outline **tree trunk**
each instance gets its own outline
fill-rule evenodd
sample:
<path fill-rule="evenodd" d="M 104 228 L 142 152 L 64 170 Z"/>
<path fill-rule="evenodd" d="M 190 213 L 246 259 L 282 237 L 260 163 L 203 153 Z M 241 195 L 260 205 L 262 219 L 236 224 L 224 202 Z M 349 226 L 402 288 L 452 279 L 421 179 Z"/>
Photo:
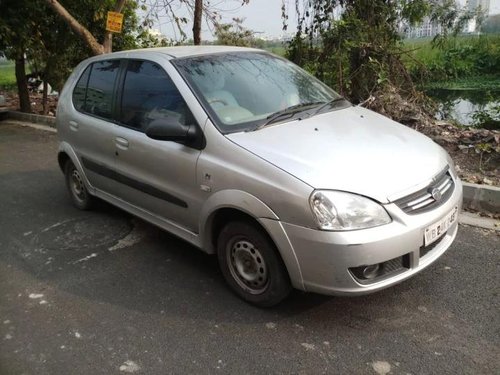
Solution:
<path fill-rule="evenodd" d="M 46 80 L 44 78 L 43 83 L 43 92 L 42 101 L 43 115 L 47 115 L 48 111 L 48 88 L 48 84 Z"/>
<path fill-rule="evenodd" d="M 104 37 L 103 48 L 104 53 L 111 53 L 112 51 L 112 45 L 113 33 L 108 31 L 107 30 Z M 120 13 L 122 10 L 124 6 L 126 0 L 117 0 L 114 10 L 115 12 Z"/>
<path fill-rule="evenodd" d="M 15 72 L 16 80 L 18 91 L 19 103 L 21 112 L 32 113 L 30 100 L 26 75 L 25 66 L 24 51 L 16 57 L 15 62 Z"/>
<path fill-rule="evenodd" d="M 350 52 L 349 61 L 349 66 L 351 78 L 351 83 L 349 89 L 349 98 L 356 104 L 362 101 L 361 94 L 362 88 L 366 82 L 363 82 L 362 76 L 362 72 L 361 49 L 358 47 L 353 47 Z"/>
<path fill-rule="evenodd" d="M 203 6 L 203 0 L 195 0 L 194 16 L 193 25 L 193 36 L 194 44 L 196 45 L 200 45 L 201 43 L 201 26 L 202 22 Z"/>
<path fill-rule="evenodd" d="M 106 32 L 104 36 L 103 47 L 103 53 L 111 53 L 112 51 L 112 41 L 113 35 L 111 32 L 107 31 Z"/>
<path fill-rule="evenodd" d="M 94 36 L 82 25 L 78 21 L 56 0 L 46 0 L 47 4 L 70 26 L 70 28 L 84 40 L 95 55 L 104 54 L 104 49 L 102 45 L 98 43 Z"/>

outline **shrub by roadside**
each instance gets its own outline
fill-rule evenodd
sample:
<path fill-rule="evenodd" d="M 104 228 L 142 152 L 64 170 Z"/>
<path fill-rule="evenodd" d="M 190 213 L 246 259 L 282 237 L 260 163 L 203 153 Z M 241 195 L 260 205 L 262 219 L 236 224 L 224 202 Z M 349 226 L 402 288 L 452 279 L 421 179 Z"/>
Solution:
<path fill-rule="evenodd" d="M 443 87 L 442 82 L 447 82 L 475 77 L 496 77 L 495 82 L 500 85 L 500 35 L 472 35 L 470 36 L 461 36 L 444 41 L 441 45 L 434 45 L 430 39 L 406 41 L 405 46 L 408 53 L 404 60 L 414 82 L 419 83 L 424 86 L 436 86 L 439 81 L 439 87 Z M 470 79 L 468 88 L 474 88 L 475 81 Z"/>

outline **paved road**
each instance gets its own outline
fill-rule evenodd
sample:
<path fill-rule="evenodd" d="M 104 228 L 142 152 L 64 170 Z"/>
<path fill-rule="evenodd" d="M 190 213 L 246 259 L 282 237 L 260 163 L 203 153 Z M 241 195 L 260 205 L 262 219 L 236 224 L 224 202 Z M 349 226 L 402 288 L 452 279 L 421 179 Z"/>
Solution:
<path fill-rule="evenodd" d="M 224 284 L 215 259 L 204 254 L 178 239 L 103 203 L 93 212 L 81 212 L 71 207 L 56 160 L 56 137 L 52 133 L 0 123 L 0 374 L 95 374 L 236 373 L 465 374 L 500 373 L 500 344 L 499 287 L 500 241 L 498 235 L 477 228 L 461 226 L 456 244 L 434 265 L 406 283 L 373 295 L 355 298 L 332 298 L 296 292 L 278 308 L 264 310 L 254 308 L 234 297 Z"/>

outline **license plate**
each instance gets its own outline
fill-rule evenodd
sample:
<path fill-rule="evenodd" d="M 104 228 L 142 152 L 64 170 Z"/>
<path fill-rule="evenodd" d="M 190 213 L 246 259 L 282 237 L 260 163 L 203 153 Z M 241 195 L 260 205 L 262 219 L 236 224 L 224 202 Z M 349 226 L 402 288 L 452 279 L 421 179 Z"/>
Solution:
<path fill-rule="evenodd" d="M 437 222 L 434 223 L 426 228 L 424 234 L 424 245 L 427 246 L 431 244 L 437 240 L 446 233 L 446 232 L 455 221 L 457 221 L 458 215 L 458 206 L 453 209 L 443 218 Z"/>

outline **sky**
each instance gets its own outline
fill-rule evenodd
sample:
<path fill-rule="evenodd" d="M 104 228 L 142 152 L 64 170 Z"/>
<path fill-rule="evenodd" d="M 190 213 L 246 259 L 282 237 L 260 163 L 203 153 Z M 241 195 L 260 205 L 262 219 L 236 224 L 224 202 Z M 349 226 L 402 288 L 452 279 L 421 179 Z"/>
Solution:
<path fill-rule="evenodd" d="M 213 7 L 221 10 L 222 22 L 230 22 L 235 17 L 244 19 L 243 26 L 256 32 L 260 35 L 266 37 L 279 37 L 283 34 L 282 27 L 282 21 L 281 14 L 282 0 L 250 0 L 248 4 L 241 6 L 241 0 L 211 0 Z M 162 34 L 175 39 L 176 32 L 170 23 L 160 20 L 160 24 L 153 27 L 159 28 Z M 294 31 L 296 25 L 294 8 L 295 0 L 285 0 L 285 5 L 291 5 L 289 25 L 289 31 Z M 212 33 L 205 21 L 202 28 L 202 39 L 213 39 Z M 189 38 L 191 36 L 191 30 L 192 24 L 189 23 L 184 29 Z M 182 11 L 178 14 L 182 16 Z"/>
<path fill-rule="evenodd" d="M 282 0 L 250 0 L 248 4 L 240 7 L 234 14 L 229 12 L 225 14 L 225 17 L 230 18 L 234 17 L 245 18 L 243 25 L 248 28 L 259 33 L 266 36 L 274 36 L 279 37 L 282 33 L 282 24 L 283 26 L 281 15 Z M 294 8 L 295 0 L 289 0 L 284 2 L 289 10 L 289 31 L 294 31 L 296 25 Z"/>
<path fill-rule="evenodd" d="M 490 14 L 499 14 L 500 12 L 500 0 L 491 0 L 490 3 Z"/>
<path fill-rule="evenodd" d="M 490 11 L 489 13 L 490 15 L 495 14 L 499 14 L 500 12 L 500 0 L 490 0 Z M 465 4 L 467 0 L 457 0 L 463 5 Z"/>
<path fill-rule="evenodd" d="M 279 37 L 283 34 L 281 12 L 282 0 L 250 0 L 247 5 L 241 6 L 241 0 L 212 0 L 211 3 L 217 8 L 223 10 L 223 21 L 230 22 L 233 17 L 245 18 L 243 26 L 258 33 L 261 37 Z M 293 32 L 296 26 L 295 5 L 295 0 L 284 0 L 285 4 L 288 9 L 289 18 L 288 23 L 289 23 L 288 32 Z M 168 37 L 175 38 L 175 34 L 170 24 L 163 24 L 159 27 L 161 32 Z M 500 0 L 490 0 L 490 14 L 500 14 Z M 212 32 L 205 22 L 202 29 L 202 39 L 209 40 L 213 39 Z M 189 23 L 185 29 L 186 34 L 191 37 L 191 23 Z M 464 6 L 467 0 L 457 0 Z"/>

